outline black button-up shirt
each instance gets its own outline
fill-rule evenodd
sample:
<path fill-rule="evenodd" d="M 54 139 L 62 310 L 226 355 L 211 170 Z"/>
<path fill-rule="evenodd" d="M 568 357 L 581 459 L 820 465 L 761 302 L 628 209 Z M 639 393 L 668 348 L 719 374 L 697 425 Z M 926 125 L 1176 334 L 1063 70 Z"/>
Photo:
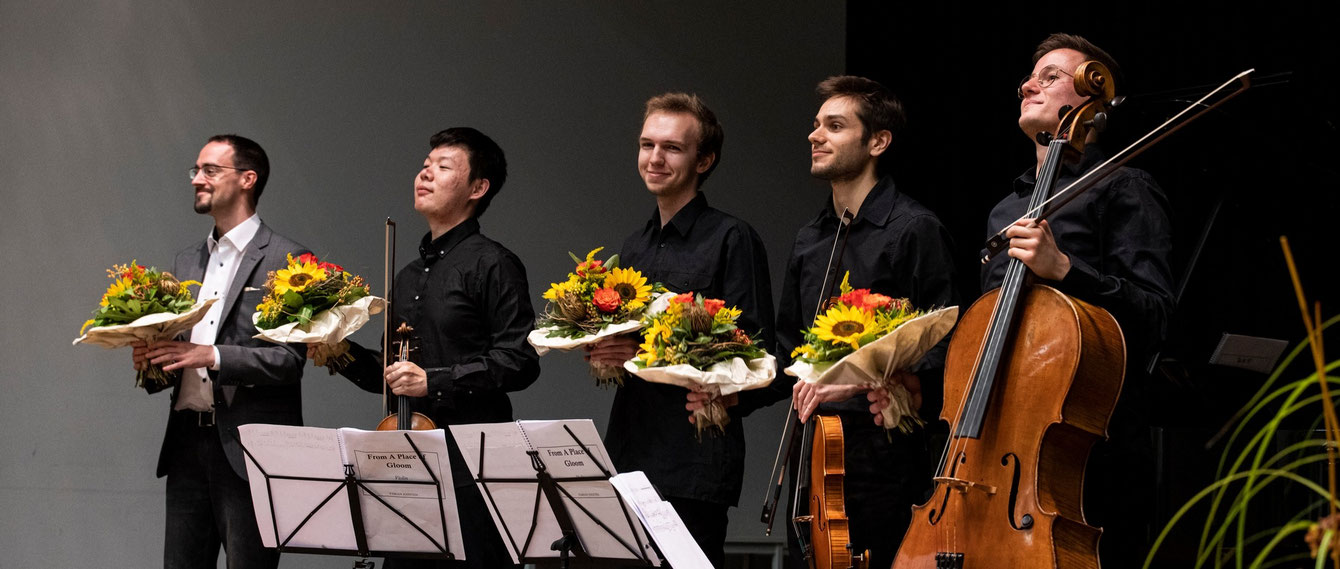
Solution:
<path fill-rule="evenodd" d="M 853 288 L 869 288 L 872 292 L 896 298 L 907 298 L 915 308 L 925 310 L 958 304 L 959 299 L 954 284 L 954 268 L 951 237 L 936 215 L 913 199 L 898 191 L 891 179 L 886 177 L 880 180 L 866 197 L 853 221 L 829 296 L 835 296 L 843 274 L 850 270 L 850 283 Z M 826 198 L 819 214 L 798 231 L 787 268 L 778 315 L 778 354 L 788 358 L 792 350 L 803 342 L 803 331 L 812 326 L 839 219 L 833 208 L 831 198 Z M 924 394 L 923 414 L 932 419 L 937 412 L 946 342 L 942 342 L 913 369 L 921 379 Z M 867 424 L 870 420 L 866 397 L 862 395 L 847 402 L 822 405 L 824 410 L 849 412 Z"/>
<path fill-rule="evenodd" d="M 619 471 L 643 470 L 664 496 L 701 500 L 718 504 L 737 505 L 743 479 L 745 442 L 740 418 L 755 409 L 783 398 L 786 393 L 764 388 L 739 393 L 740 404 L 728 409 L 733 418 L 722 435 L 704 435 L 700 441 L 685 409 L 687 391 L 681 387 L 649 383 L 629 375 L 615 397 L 605 442 Z M 762 341 L 769 349 L 773 344 L 773 323 L 771 287 L 765 250 L 759 236 L 747 223 L 708 206 L 706 198 L 701 192 L 662 228 L 658 211 L 654 211 L 646 226 L 626 239 L 621 250 L 621 265 L 639 270 L 649 281 L 660 282 L 672 292 L 689 292 L 723 300 L 726 305 L 741 308 L 738 326 L 750 334 L 761 332 Z"/>
<path fill-rule="evenodd" d="M 524 268 L 519 259 L 502 245 L 480 234 L 478 220 L 469 219 L 434 240 L 426 234 L 420 244 L 420 256 L 397 273 L 394 289 L 394 330 L 402 321 L 413 327 L 410 360 L 423 367 L 427 375 L 428 397 L 410 399 L 411 410 L 429 415 L 442 429 L 448 425 L 512 421 L 512 410 L 507 393 L 524 389 L 537 379 L 539 372 L 538 355 L 526 340 L 535 320 Z M 366 391 L 381 392 L 383 383 L 380 353 L 355 345 L 350 346 L 356 360 L 340 372 Z M 457 485 L 469 484 L 471 476 L 462 463 L 453 460 L 453 475 Z M 455 442 L 449 435 L 448 442 L 456 457 Z"/>
<path fill-rule="evenodd" d="M 1170 268 L 1171 232 L 1166 198 L 1154 180 L 1144 170 L 1120 168 L 1050 217 L 1048 221 L 1059 249 L 1070 257 L 1071 269 L 1057 287 L 1061 291 L 1108 310 L 1122 326 L 1132 360 L 1142 364 L 1153 344 L 1163 338 L 1174 303 Z M 994 207 L 988 221 L 988 236 L 1009 225 L 1025 213 L 1036 182 L 1034 167 L 1014 180 L 1014 190 Z M 1098 145 L 1089 144 L 1079 164 L 1062 166 L 1054 191 L 1063 188 L 1106 158 Z M 1010 256 L 1002 253 L 994 257 L 982 270 L 983 291 L 1001 286 Z"/>
<path fill-rule="evenodd" d="M 863 201 L 852 224 L 830 296 L 834 295 L 844 273 L 850 271 L 850 286 L 897 298 L 907 298 L 917 309 L 930 309 L 957 304 L 951 238 L 934 213 L 899 191 L 887 176 L 878 182 Z M 819 413 L 841 417 L 844 435 L 845 493 L 847 512 L 856 549 L 871 549 L 876 559 L 892 558 L 910 515 L 910 506 L 921 501 L 932 477 L 924 430 L 917 430 L 909 435 L 875 426 L 865 394 L 840 402 L 820 404 Z M 828 196 L 817 216 L 798 231 L 788 263 L 778 315 L 779 354 L 788 356 L 803 340 L 803 330 L 812 326 L 839 219 Z M 946 338 L 911 369 L 921 379 L 923 395 L 922 417 L 934 421 L 940 407 Z"/>

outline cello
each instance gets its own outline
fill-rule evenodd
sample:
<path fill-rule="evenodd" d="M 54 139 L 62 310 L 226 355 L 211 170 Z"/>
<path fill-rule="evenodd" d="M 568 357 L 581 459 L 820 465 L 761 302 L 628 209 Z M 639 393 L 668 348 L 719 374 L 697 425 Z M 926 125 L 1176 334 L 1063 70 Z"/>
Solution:
<path fill-rule="evenodd" d="M 384 274 L 386 307 L 383 328 L 383 370 L 390 366 L 390 344 L 397 344 L 397 355 L 394 361 L 410 361 L 412 327 L 403 322 L 394 332 L 395 340 L 391 340 L 392 332 L 390 328 L 394 313 L 393 306 L 393 289 L 395 260 L 395 222 L 389 218 L 386 220 L 385 237 Z M 376 431 L 405 430 L 432 430 L 437 428 L 434 422 L 424 414 L 410 411 L 409 396 L 397 395 L 397 412 L 390 412 L 387 402 L 387 386 L 383 380 L 383 408 L 386 415 L 375 428 Z"/>
<path fill-rule="evenodd" d="M 951 341 L 946 362 L 943 417 L 950 425 L 950 436 L 935 480 L 935 490 L 926 504 L 913 506 L 913 518 L 893 565 L 894 569 L 915 568 L 957 569 L 991 567 L 1098 567 L 1097 545 L 1102 530 L 1086 524 L 1082 508 L 1083 472 L 1091 448 L 1105 433 L 1123 384 L 1127 351 L 1120 326 L 1106 310 L 1070 297 L 1049 286 L 1028 283 L 1028 268 L 1018 259 L 1010 259 L 1002 286 L 981 296 L 964 314 Z M 1116 92 L 1108 69 L 1094 61 L 1085 61 L 1074 73 L 1075 92 L 1089 100 L 1078 108 L 1063 108 L 1056 135 L 1050 137 L 1029 208 L 1034 211 L 1048 201 L 1062 162 L 1080 156 L 1090 127 L 1101 126 Z"/>
<path fill-rule="evenodd" d="M 845 509 L 845 444 L 841 418 L 814 414 L 801 430 L 797 430 L 798 410 L 793 410 L 788 416 L 773 468 L 776 487 L 765 498 L 761 519 L 767 525 L 765 534 L 770 535 L 785 477 L 785 471 L 793 453 L 798 453 L 798 465 L 793 474 L 796 479 L 796 488 L 791 500 L 791 523 L 807 564 L 812 569 L 868 569 L 869 551 L 856 552 L 851 544 L 849 527 Z M 814 320 L 834 300 L 830 297 L 854 216 L 845 208 L 839 217 L 839 223 L 821 287 Z M 802 503 L 809 513 L 801 514 Z"/>
<path fill-rule="evenodd" d="M 951 341 L 945 371 L 944 418 L 952 429 L 939 465 L 934 492 L 925 504 L 913 507 L 913 517 L 892 568 L 956 569 L 990 567 L 1098 567 L 1097 544 L 1102 530 L 1085 524 L 1082 508 L 1083 472 L 1091 446 L 1104 436 L 1124 378 L 1126 345 L 1119 326 L 1108 312 L 1041 285 L 1026 285 L 1027 270 L 1018 259 L 1011 259 L 1002 286 L 980 297 L 963 316 Z M 1250 88 L 1253 68 L 1239 73 L 1064 188 L 1048 195 L 1063 157 L 1080 153 L 1089 128 L 1103 126 L 1107 107 L 1118 102 L 1108 71 L 1095 61 L 1081 63 L 1074 75 L 1075 92 L 1091 99 L 1078 109 L 1062 109 L 1057 136 L 1038 140 L 1049 145 L 1028 210 L 1021 218 L 1043 220 L 1148 148 Z M 988 239 L 983 263 L 1009 246 L 1005 228 Z"/>

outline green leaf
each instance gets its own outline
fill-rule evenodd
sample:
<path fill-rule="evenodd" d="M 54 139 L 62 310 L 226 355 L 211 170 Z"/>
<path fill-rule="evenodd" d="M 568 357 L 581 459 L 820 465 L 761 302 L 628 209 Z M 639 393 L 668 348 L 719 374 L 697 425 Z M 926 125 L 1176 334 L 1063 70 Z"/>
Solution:
<path fill-rule="evenodd" d="M 286 307 L 297 309 L 303 305 L 303 300 L 301 295 L 295 291 L 289 290 L 283 295 L 283 302 Z"/>

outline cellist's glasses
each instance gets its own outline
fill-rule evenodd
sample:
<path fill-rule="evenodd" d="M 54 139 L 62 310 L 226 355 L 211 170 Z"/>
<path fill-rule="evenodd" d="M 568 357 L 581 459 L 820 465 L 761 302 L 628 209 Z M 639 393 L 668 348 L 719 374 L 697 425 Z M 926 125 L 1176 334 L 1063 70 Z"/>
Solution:
<path fill-rule="evenodd" d="M 1024 88 L 1031 82 L 1035 82 L 1041 90 L 1049 87 L 1063 75 L 1074 78 L 1073 74 L 1064 71 L 1054 65 L 1048 65 L 1041 70 L 1036 74 L 1031 74 L 1023 78 L 1019 83 L 1016 89 L 1016 94 L 1021 101 L 1025 98 Z"/>

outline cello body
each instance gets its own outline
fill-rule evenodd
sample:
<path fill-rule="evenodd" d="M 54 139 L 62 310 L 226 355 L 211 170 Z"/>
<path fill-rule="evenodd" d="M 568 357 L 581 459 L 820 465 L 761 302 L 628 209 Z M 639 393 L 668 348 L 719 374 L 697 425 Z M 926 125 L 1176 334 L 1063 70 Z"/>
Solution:
<path fill-rule="evenodd" d="M 1098 568 L 1097 544 L 1102 530 L 1086 524 L 1082 507 L 1084 471 L 1091 446 L 1106 435 L 1107 424 L 1118 399 L 1125 371 L 1125 344 L 1119 325 L 1107 311 L 1067 296 L 1048 286 L 1036 285 L 1021 288 L 1015 324 L 1004 344 L 1001 362 L 977 436 L 959 436 L 961 415 L 949 417 L 949 410 L 964 408 L 1001 290 L 997 288 L 978 299 L 963 317 L 950 343 L 945 372 L 945 420 L 951 423 L 951 440 L 929 502 L 913 508 L 913 518 L 893 565 L 895 569 L 1078 568 Z"/>

